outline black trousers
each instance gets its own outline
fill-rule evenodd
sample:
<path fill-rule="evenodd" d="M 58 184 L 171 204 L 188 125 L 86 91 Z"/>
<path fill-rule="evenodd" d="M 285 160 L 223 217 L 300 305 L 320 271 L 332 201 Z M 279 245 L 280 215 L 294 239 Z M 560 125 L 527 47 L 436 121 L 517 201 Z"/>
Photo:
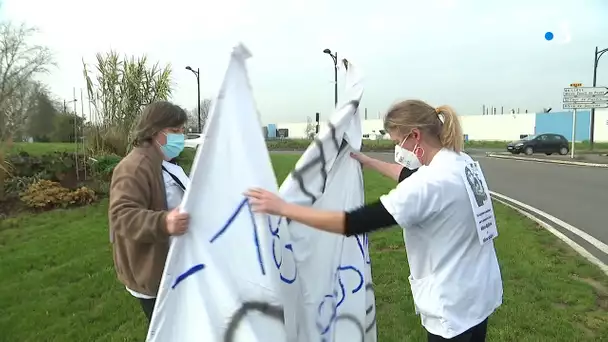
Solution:
<path fill-rule="evenodd" d="M 147 299 L 139 298 L 140 303 L 143 311 L 147 318 L 150 323 L 151 320 L 156 300 L 155 298 L 151 299 Z"/>
<path fill-rule="evenodd" d="M 485 342 L 487 329 L 488 317 L 484 321 L 461 334 L 449 339 L 444 338 L 440 336 L 434 335 L 428 332 L 428 342 L 452 341 L 455 342 Z"/>

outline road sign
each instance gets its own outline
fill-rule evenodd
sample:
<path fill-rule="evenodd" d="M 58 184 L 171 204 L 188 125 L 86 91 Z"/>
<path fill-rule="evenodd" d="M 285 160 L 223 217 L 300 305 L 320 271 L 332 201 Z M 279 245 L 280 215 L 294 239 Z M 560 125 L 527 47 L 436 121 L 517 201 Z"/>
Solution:
<path fill-rule="evenodd" d="M 608 87 L 577 87 L 575 88 L 564 88 L 564 97 L 583 96 L 608 96 Z"/>
<path fill-rule="evenodd" d="M 583 109 L 604 108 L 608 108 L 608 87 L 575 87 L 571 88 L 565 88 L 563 95 L 563 109 Z"/>
<path fill-rule="evenodd" d="M 584 109 L 603 108 L 608 108 L 608 102 L 583 103 L 571 102 L 567 102 L 563 104 L 563 109 Z"/>
<path fill-rule="evenodd" d="M 568 102 L 585 103 L 592 102 L 590 103 L 597 102 L 608 102 L 608 96 L 583 96 L 577 97 L 579 96 L 575 97 L 565 97 L 563 98 L 563 102 Z"/>

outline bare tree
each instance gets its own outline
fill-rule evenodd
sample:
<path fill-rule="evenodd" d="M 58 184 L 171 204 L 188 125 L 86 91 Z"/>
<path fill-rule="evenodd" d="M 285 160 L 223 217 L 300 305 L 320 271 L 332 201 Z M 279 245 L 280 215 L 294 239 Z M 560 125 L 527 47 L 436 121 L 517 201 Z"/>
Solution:
<path fill-rule="evenodd" d="M 201 100 L 200 108 L 201 112 L 201 129 L 205 127 L 206 122 L 211 110 L 212 100 L 208 98 Z M 198 131 L 198 107 L 196 107 L 188 112 L 189 119 L 188 117 L 188 129 L 194 132 Z"/>
<path fill-rule="evenodd" d="M 4 119 L 4 125 L 5 131 L 0 136 L 2 137 L 11 135 L 9 136 L 16 141 L 21 141 L 26 136 L 27 126 L 30 116 L 34 112 L 36 105 L 36 97 L 42 90 L 42 85 L 36 82 L 28 81 L 15 90 L 9 98 L 4 103 L 5 114 L 3 115 Z"/>
<path fill-rule="evenodd" d="M 15 26 L 9 22 L 2 22 L 0 26 L 0 140 L 7 138 L 10 133 L 17 129 L 21 130 L 28 119 L 18 116 L 26 111 L 14 112 L 22 101 L 13 97 L 18 96 L 24 96 L 31 89 L 33 76 L 47 72 L 49 67 L 53 65 L 52 54 L 47 47 L 30 43 L 29 39 L 38 31 L 34 28 L 27 27 L 23 24 Z"/>
<path fill-rule="evenodd" d="M 316 128 L 312 121 L 312 119 L 311 117 L 307 117 L 307 121 L 305 130 L 305 134 L 308 140 L 309 139 L 314 139 L 316 132 Z"/>

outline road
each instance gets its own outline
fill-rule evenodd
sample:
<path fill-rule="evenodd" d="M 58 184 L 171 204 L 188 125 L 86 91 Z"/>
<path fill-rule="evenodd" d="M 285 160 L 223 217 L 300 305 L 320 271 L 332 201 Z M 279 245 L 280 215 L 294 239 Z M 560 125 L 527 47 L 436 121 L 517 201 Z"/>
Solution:
<path fill-rule="evenodd" d="M 588 233 L 603 242 L 608 244 L 608 226 L 606 222 L 606 203 L 608 199 L 608 169 L 539 163 L 478 157 L 490 189 L 539 209 L 564 221 Z"/>
<path fill-rule="evenodd" d="M 544 154 L 534 154 L 529 157 L 537 159 L 549 159 L 567 161 L 585 162 L 589 163 L 608 164 L 608 157 L 604 154 L 594 154 L 588 153 L 586 154 L 581 154 L 575 155 L 575 160 L 571 159 L 570 155 L 555 155 L 555 154 L 548 156 Z M 513 156 L 513 154 L 507 152 L 499 151 L 500 152 L 490 151 L 493 153 L 510 156 Z M 515 157 L 523 158 L 527 158 L 528 156 L 522 154 L 518 155 L 515 155 Z"/>
<path fill-rule="evenodd" d="M 482 153 L 470 153 L 472 157 L 480 162 L 489 187 L 493 191 L 507 196 L 536 208 L 565 222 L 587 233 L 604 243 L 608 245 L 608 217 L 606 213 L 608 209 L 608 169 L 532 162 L 489 158 L 485 157 Z M 600 252 L 590 244 L 579 237 L 564 229 L 559 230 L 604 262 L 608 264 L 608 256 Z M 369 155 L 386 161 L 392 161 L 393 155 L 386 153 L 375 153 Z"/>

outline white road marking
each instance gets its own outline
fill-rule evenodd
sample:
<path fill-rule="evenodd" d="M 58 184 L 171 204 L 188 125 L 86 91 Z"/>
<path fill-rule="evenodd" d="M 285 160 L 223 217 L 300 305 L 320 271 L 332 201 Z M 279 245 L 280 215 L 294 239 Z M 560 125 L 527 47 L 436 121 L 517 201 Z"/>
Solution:
<path fill-rule="evenodd" d="M 608 245 L 600 241 L 594 237 L 583 231 L 553 216 L 538 209 L 516 200 L 505 195 L 490 191 L 491 195 L 502 199 L 510 202 L 546 219 L 580 237 L 604 253 L 608 255 Z"/>
<path fill-rule="evenodd" d="M 530 213 L 531 212 L 543 217 L 566 229 L 590 243 L 596 247 L 601 251 L 607 254 L 608 246 L 584 232 L 550 215 L 530 206 L 504 195 L 491 191 L 490 190 L 491 195 L 499 202 L 518 211 L 523 215 L 537 223 L 574 249 L 578 253 L 589 261 L 597 266 L 608 276 L 608 266 L 584 248 L 569 238 L 551 225 L 541 220 Z M 531 211 L 528 212 L 509 203 L 509 201 L 525 209 Z M 596 243 L 590 242 L 592 241 L 596 241 Z M 588 240 L 585 236 L 586 236 L 590 239 Z"/>
<path fill-rule="evenodd" d="M 491 158 L 507 160 L 514 160 L 526 162 L 546 163 L 551 164 L 565 165 L 570 166 L 589 167 L 604 168 L 608 168 L 608 164 L 595 163 L 574 161 L 562 160 L 549 159 L 545 159 L 529 157 L 520 157 L 504 155 L 500 155 L 491 153 L 487 153 L 485 158 Z"/>

